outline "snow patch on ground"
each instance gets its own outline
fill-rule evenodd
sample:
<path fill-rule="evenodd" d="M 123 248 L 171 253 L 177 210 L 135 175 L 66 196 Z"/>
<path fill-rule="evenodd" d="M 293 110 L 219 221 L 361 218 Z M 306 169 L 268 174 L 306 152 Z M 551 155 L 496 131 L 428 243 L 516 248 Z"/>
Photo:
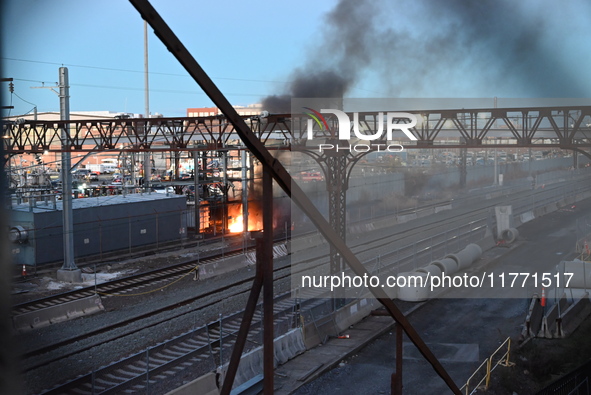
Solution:
<path fill-rule="evenodd" d="M 87 286 L 94 285 L 96 280 L 97 284 L 103 283 L 117 278 L 125 275 L 129 273 L 117 272 L 113 272 L 111 273 L 92 273 L 88 274 L 86 273 L 82 273 L 82 279 L 83 281 L 82 286 Z"/>
<path fill-rule="evenodd" d="M 66 283 L 54 281 L 53 279 L 45 278 L 46 279 L 43 279 L 47 281 L 44 287 L 45 289 L 50 290 L 57 290 L 61 289 L 68 284 L 66 284 Z"/>
<path fill-rule="evenodd" d="M 107 273 L 100 272 L 96 273 L 82 273 L 82 283 L 73 284 L 62 282 L 60 282 L 48 277 L 44 277 L 41 282 L 40 287 L 41 287 L 47 290 L 58 290 L 70 287 L 74 289 L 78 289 L 96 284 L 100 284 L 111 280 L 129 275 L 137 271 L 134 269 L 128 269 L 119 271 Z"/>

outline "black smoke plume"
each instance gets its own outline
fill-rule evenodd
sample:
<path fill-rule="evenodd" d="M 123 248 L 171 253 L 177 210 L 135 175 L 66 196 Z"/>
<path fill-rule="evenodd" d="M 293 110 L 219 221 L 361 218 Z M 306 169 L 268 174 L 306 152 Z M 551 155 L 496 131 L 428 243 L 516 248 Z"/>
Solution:
<path fill-rule="evenodd" d="M 369 52 L 371 48 L 370 41 L 376 34 L 373 22 L 375 11 L 371 1 L 341 0 L 330 13 L 325 16 L 325 23 L 320 48 L 314 49 L 315 55 L 309 59 L 305 65 L 297 69 L 292 73 L 287 93 L 280 95 L 274 95 L 263 99 L 263 107 L 270 112 L 290 112 L 290 101 L 291 97 L 306 98 L 343 98 L 357 78 L 359 71 L 369 64 L 371 57 Z"/>
<path fill-rule="evenodd" d="M 532 97 L 588 97 L 587 86 L 568 66 L 568 62 L 575 61 L 576 53 L 570 60 L 557 55 L 555 48 L 571 36 L 569 32 L 579 27 L 568 26 L 563 19 L 572 20 L 580 13 L 591 12 L 591 6 L 583 1 L 566 4 L 544 0 L 539 1 L 540 7 L 528 8 L 507 0 L 399 0 L 394 2 L 370 0 L 341 0 L 324 18 L 323 28 L 319 35 L 319 46 L 311 49 L 308 59 L 291 74 L 286 92 L 263 99 L 263 106 L 270 112 L 290 112 L 290 98 L 355 97 L 428 97 L 491 97 L 495 96 Z"/>

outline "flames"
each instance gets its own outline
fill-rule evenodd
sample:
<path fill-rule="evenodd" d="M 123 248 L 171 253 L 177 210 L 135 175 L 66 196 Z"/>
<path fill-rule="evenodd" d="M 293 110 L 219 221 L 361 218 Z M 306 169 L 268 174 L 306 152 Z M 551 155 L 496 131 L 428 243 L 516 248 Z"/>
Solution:
<path fill-rule="evenodd" d="M 228 231 L 231 233 L 239 233 L 243 232 L 243 224 L 244 220 L 243 215 L 242 205 L 238 205 L 233 207 L 229 207 L 228 216 Z M 248 230 L 251 231 L 259 229 L 262 229 L 262 223 L 261 212 L 257 209 L 251 205 L 249 205 L 248 214 Z"/>
<path fill-rule="evenodd" d="M 239 215 L 234 219 L 229 220 L 231 221 L 228 228 L 229 232 L 234 233 L 239 233 L 243 231 L 243 215 Z"/>

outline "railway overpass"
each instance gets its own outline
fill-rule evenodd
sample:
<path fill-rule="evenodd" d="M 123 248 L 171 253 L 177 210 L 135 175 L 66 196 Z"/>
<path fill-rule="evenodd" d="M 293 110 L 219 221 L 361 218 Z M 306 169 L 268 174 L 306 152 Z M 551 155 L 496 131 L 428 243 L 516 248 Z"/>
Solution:
<path fill-rule="evenodd" d="M 3 123 L 2 138 L 6 155 L 30 153 L 123 151 L 136 152 L 189 151 L 204 151 L 219 150 L 238 145 L 239 136 L 231 122 L 224 116 L 206 117 L 101 119 L 48 121 L 21 119 Z M 404 140 L 404 147 L 408 149 L 421 148 L 526 148 L 530 147 L 547 148 L 551 147 L 582 151 L 591 147 L 591 106 L 551 106 L 545 107 L 452 109 L 438 110 L 404 110 L 417 116 L 419 123 L 410 129 L 417 141 Z M 305 149 L 308 114 L 263 114 L 242 118 L 262 143 L 281 142 L 281 146 L 269 145 L 270 149 L 294 150 Z M 330 127 L 324 130 L 314 129 L 314 139 L 334 140 L 338 134 L 338 124 L 335 117 L 326 117 Z M 380 112 L 361 112 L 359 116 L 360 123 L 370 128 L 379 121 Z M 374 141 L 374 145 L 391 143 L 382 138 Z M 62 130 L 69 131 L 62 135 Z"/>

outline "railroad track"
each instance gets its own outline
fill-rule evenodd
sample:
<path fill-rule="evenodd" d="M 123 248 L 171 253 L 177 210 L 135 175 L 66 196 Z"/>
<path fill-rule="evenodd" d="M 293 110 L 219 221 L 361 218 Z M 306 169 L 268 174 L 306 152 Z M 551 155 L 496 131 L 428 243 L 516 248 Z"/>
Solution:
<path fill-rule="evenodd" d="M 243 250 L 237 249 L 232 251 L 209 257 L 203 260 L 193 260 L 114 280 L 91 286 L 86 287 L 26 302 L 13 306 L 12 311 L 13 316 L 30 312 L 69 302 L 78 299 L 98 294 L 104 299 L 116 295 L 129 295 L 133 293 L 137 293 L 148 288 L 154 288 L 189 274 L 197 269 L 198 265 L 207 263 L 224 258 L 241 255 Z M 383 256 L 392 255 L 385 249 L 389 243 L 380 243 L 388 240 L 395 236 L 403 236 L 409 241 L 409 245 L 416 245 L 416 235 L 424 235 L 441 224 L 436 224 L 421 227 L 420 231 L 406 232 L 398 232 L 375 238 L 370 245 L 365 245 L 366 248 L 352 248 L 357 255 L 370 252 L 377 254 L 384 249 Z M 484 208 L 480 207 L 469 212 L 461 213 L 446 219 L 450 229 L 456 227 L 467 218 L 473 218 L 486 209 L 490 209 L 496 204 L 492 203 Z M 522 191 L 515 194 L 515 199 L 526 198 L 530 195 L 531 191 Z M 552 190 L 561 188 L 561 184 L 542 190 L 545 195 L 551 194 Z M 477 225 L 481 226 L 487 219 L 482 217 Z M 298 236 L 303 238 L 308 237 L 309 233 Z M 254 247 L 250 247 L 248 251 L 252 252 Z"/>
<path fill-rule="evenodd" d="M 103 283 L 65 292 L 26 302 L 13 306 L 12 311 L 13 316 L 46 308 L 97 294 L 101 295 L 101 297 L 106 298 L 116 295 L 129 294 L 133 292 L 137 292 L 146 287 L 155 287 L 175 278 L 186 275 L 196 269 L 198 265 L 215 261 L 222 258 L 221 254 L 202 260 L 190 260 L 186 262 L 176 264 L 163 268 L 156 269 L 146 272 L 108 281 Z M 222 254 L 225 258 L 239 255 L 241 252 L 235 252 Z"/>
<path fill-rule="evenodd" d="M 104 344 L 104 340 L 99 343 L 89 344 L 82 348 L 79 347 L 65 355 L 60 355 L 50 360 L 39 358 L 42 355 L 71 344 L 77 343 L 82 340 L 90 338 L 104 332 L 110 331 L 117 328 L 126 327 L 130 324 L 138 320 L 159 314 L 170 309 L 168 306 L 160 309 L 154 310 L 142 316 L 132 317 L 127 320 L 88 332 L 74 338 L 64 340 L 50 345 L 41 349 L 28 353 L 24 356 L 26 360 L 34 360 L 39 362 L 28 367 L 26 371 L 31 371 L 35 369 L 67 357 L 73 355 L 89 350 L 100 344 Z M 217 300 L 201 307 L 203 308 L 214 304 L 219 300 L 231 297 L 248 291 L 237 291 L 231 294 L 226 293 L 230 288 L 234 289 L 239 285 L 235 283 L 226 287 L 217 289 L 207 294 L 203 294 L 184 301 L 175 303 L 174 308 L 191 303 L 201 298 L 211 295 L 216 294 L 220 295 Z M 143 326 L 140 328 L 126 331 L 109 340 L 113 341 L 124 337 L 160 324 L 171 319 L 171 317 L 166 317 L 156 322 L 152 322 L 149 326 Z M 276 268 L 277 272 L 283 270 L 283 273 L 276 275 L 276 280 L 288 277 L 291 274 L 289 269 Z M 430 247 L 427 246 L 419 251 L 414 251 L 420 255 L 427 253 Z M 174 319 L 193 312 L 194 311 L 177 314 Z M 242 280 L 239 284 L 244 284 L 250 282 L 252 278 Z M 384 266 L 383 270 L 388 270 Z M 302 297 L 301 291 L 300 289 L 300 297 Z M 304 296 L 303 299 L 310 298 Z"/>
<path fill-rule="evenodd" d="M 13 306 L 12 311 L 12 316 L 14 316 L 54 306 L 97 294 L 101 295 L 102 298 L 107 298 L 113 295 L 129 294 L 133 292 L 137 292 L 146 287 L 155 287 L 173 279 L 185 275 L 196 268 L 198 265 L 207 263 L 224 258 L 228 258 L 240 255 L 244 252 L 242 248 L 236 248 L 227 252 L 214 255 L 201 260 L 193 260 L 168 266 L 163 268 L 159 268 L 146 272 L 104 282 L 99 284 L 95 287 L 94 285 L 41 298 L 21 303 Z M 421 207 L 421 210 L 428 210 L 443 203 L 436 203 L 428 206 Z M 406 212 L 415 212 L 417 209 L 410 209 L 399 212 L 400 215 Z M 305 237 L 316 232 L 307 232 L 299 237 Z M 246 251 L 250 252 L 254 251 L 254 247 L 250 246 Z M 278 239 L 277 244 L 281 244 L 285 237 Z"/>
<path fill-rule="evenodd" d="M 215 321 L 118 361 L 53 388 L 43 393 L 48 395 L 59 394 L 108 394 L 145 392 L 189 369 L 195 378 L 225 364 L 231 352 L 241 322 L 242 311 L 218 321 Z M 294 302 L 289 293 L 277 297 L 274 302 L 275 335 L 280 335 L 297 326 L 300 322 L 299 317 L 300 312 L 325 302 L 326 294 L 314 293 L 314 290 L 299 290 L 300 300 Z M 257 308 L 249 331 L 248 342 L 252 348 L 261 344 L 261 309 Z M 428 254 L 433 246 L 426 246 L 415 252 L 421 255 Z M 398 256 L 398 263 L 410 259 L 410 255 Z M 382 268 L 387 271 L 393 269 L 392 265 Z M 477 230 L 482 230 L 483 226 L 477 226 Z"/>
<path fill-rule="evenodd" d="M 201 306 L 203 308 L 211 306 L 226 298 L 233 297 L 246 292 L 239 287 L 249 284 L 254 277 L 250 276 L 239 281 L 217 289 L 180 301 L 175 302 L 172 306 L 166 306 L 156 309 L 144 314 L 128 318 L 119 322 L 104 326 L 74 337 L 56 342 L 39 349 L 25 353 L 23 357 L 28 360 L 35 360 L 39 356 L 92 337 L 119 328 L 124 328 L 137 321 L 154 317 L 173 309 L 188 305 L 208 297 L 214 297 L 211 301 Z M 382 247 L 390 245 L 391 239 L 400 236 L 404 239 L 413 239 L 417 249 L 410 247 L 399 251 L 387 253 L 382 256 L 382 263 L 381 270 L 386 271 L 389 266 L 398 265 L 399 268 L 403 263 L 407 266 L 412 264 L 413 257 L 419 259 L 440 249 L 444 240 L 435 240 L 431 238 L 417 239 L 417 235 L 426 232 L 424 227 L 421 231 L 407 232 L 401 232 L 378 240 Z M 316 257 L 299 263 L 298 267 L 285 268 L 285 266 L 276 266 L 275 271 L 275 281 L 288 278 L 292 272 L 304 271 L 308 274 L 318 265 Z M 168 316 L 152 322 L 149 326 L 156 326 L 173 318 L 177 318 L 192 312 L 182 312 L 172 317 Z M 43 360 L 27 367 L 28 371 L 65 357 L 61 355 L 60 357 L 50 361 Z M 468 223 L 467 228 L 480 232 L 484 230 L 484 224 Z M 356 254 L 361 254 L 376 251 L 376 245 L 365 248 L 357 248 Z M 116 338 L 122 337 L 146 329 L 142 328 L 127 330 Z M 78 348 L 69 354 L 73 354 L 90 349 L 97 344 L 89 344 L 82 348 Z M 466 240 L 465 235 L 457 242 L 461 243 Z M 442 224 L 437 224 L 427 228 L 434 229 Z"/>
<path fill-rule="evenodd" d="M 407 261 L 407 265 L 413 254 L 416 256 L 418 251 L 418 254 L 423 255 L 430 253 L 432 254 L 435 249 L 433 244 L 435 240 L 427 238 L 421 239 L 421 245 L 425 245 L 417 251 L 412 252 L 408 251 L 404 255 L 399 252 L 396 254 L 390 254 L 390 256 L 383 255 L 384 259 L 388 258 L 388 261 L 397 262 Z M 437 223 L 420 229 L 415 230 L 409 234 L 408 232 L 404 232 L 400 232 L 397 234 L 392 234 L 386 237 L 382 237 L 377 240 L 381 245 L 382 247 L 386 247 L 390 244 L 393 239 L 398 239 L 397 236 L 401 236 L 402 233 L 404 233 L 404 236 L 411 238 L 416 236 L 418 234 L 425 234 L 427 228 L 430 229 L 434 229 L 438 226 L 441 226 L 441 223 Z M 147 372 L 146 374 L 150 377 L 155 378 L 158 376 L 158 370 L 154 372 L 150 373 L 151 371 L 152 362 L 149 362 Z M 364 252 L 375 251 L 376 246 L 375 245 L 368 248 L 357 248 L 358 251 L 356 253 Z M 54 344 L 56 345 L 49 346 L 44 350 L 39 351 L 41 352 L 48 352 L 56 348 L 61 347 L 65 344 Z M 161 281 L 156 278 L 149 279 L 145 278 L 146 282 L 142 286 L 147 286 L 151 284 L 155 281 Z M 211 329 L 211 331 L 207 330 L 210 335 L 210 340 L 214 339 L 216 332 L 214 327 L 209 326 Z M 477 225 L 474 223 L 469 226 L 472 226 L 472 229 L 480 230 L 484 229 L 482 224 Z M 452 219 L 456 219 L 461 222 L 461 221 L 458 217 L 463 216 L 465 217 L 467 213 L 466 212 L 453 216 Z M 232 284 L 227 287 L 223 289 L 216 290 L 215 292 L 226 290 L 235 287 L 238 283 Z M 123 327 L 132 322 L 132 319 L 129 320 L 131 321 L 114 324 L 120 327 Z M 137 287 L 137 284 L 120 284 L 120 286 L 125 288 L 130 287 Z M 182 275 L 175 271 L 167 273 L 172 277 Z M 223 345 L 218 349 L 224 354 L 223 338 L 218 337 Z M 472 212 L 486 210 L 487 206 L 472 210 Z M 279 276 L 279 278 L 284 278 L 290 275 L 288 273 L 284 273 Z M 210 355 L 213 348 L 214 350 L 215 340 L 214 340 L 214 345 L 209 345 Z M 239 282 L 242 284 L 246 283 L 252 280 L 252 278 Z M 231 328 L 236 324 L 227 324 L 229 325 L 223 327 Z M 93 334 L 86 333 L 83 337 L 93 336 Z M 32 353 L 27 357 L 32 358 L 37 354 Z M 201 295 L 190 302 L 197 300 L 200 297 L 204 297 Z M 77 340 L 71 340 L 67 342 L 73 343 Z M 141 378 L 135 378 L 136 381 L 141 381 Z M 147 383 L 152 382 L 152 379 L 148 379 Z M 105 388 L 106 391 L 111 391 L 106 386 Z M 77 350 L 73 353 L 81 352 L 81 350 Z M 113 293 L 115 288 L 111 289 L 111 293 Z M 147 275 L 151 273 L 143 273 L 143 275 Z M 127 279 L 121 279 L 123 283 Z M 92 288 L 92 292 L 94 292 L 94 287 L 88 287 Z M 35 366 L 30 369 L 31 370 L 39 366 Z M 169 369 L 163 367 L 157 369 Z M 384 267 L 385 270 L 392 269 Z M 275 269 L 278 270 L 285 270 L 280 268 Z M 171 268 L 166 268 L 163 270 L 168 270 Z M 365 246 L 362 242 L 361 247 Z M 243 292 L 247 291 L 241 291 L 236 294 Z M 125 336 L 129 334 L 129 333 L 122 335 Z M 452 222 L 448 222 L 448 224 L 454 223 Z M 178 303 L 174 306 L 178 307 Z M 440 242 L 435 243 L 440 245 Z M 87 347 L 92 349 L 92 346 Z M 155 366 L 155 368 L 162 365 Z M 95 373 L 95 380 L 96 378 L 96 371 Z M 158 269 L 153 272 L 159 271 Z M 47 363 L 46 361 L 41 364 Z M 473 215 L 477 215 L 474 212 Z M 226 253 L 225 256 L 229 256 Z M 188 300 L 186 303 L 190 303 Z M 147 329 L 143 328 L 139 330 Z M 126 387 L 129 384 L 125 384 Z M 139 385 L 144 385 L 142 384 L 136 384 Z M 445 220 L 450 221 L 450 219 Z M 158 360 L 160 358 L 155 358 Z M 80 380 L 80 378 L 75 380 Z M 431 245 L 427 244 L 431 243 Z M 157 325 L 157 323 L 153 325 Z"/>
<path fill-rule="evenodd" d="M 244 252 L 242 247 L 225 252 L 210 256 L 202 260 L 190 260 L 186 262 L 172 265 L 167 267 L 155 269 L 151 271 L 133 275 L 99 284 L 97 287 L 91 286 L 21 303 L 13 306 L 12 311 L 13 316 L 71 301 L 98 293 L 106 297 L 112 294 L 125 294 L 144 287 L 156 284 L 160 281 L 164 281 L 176 276 L 184 274 L 194 268 L 197 264 L 210 262 L 223 257 L 229 257 L 238 255 Z M 451 201 L 438 201 L 416 208 L 411 208 L 399 211 L 395 216 L 406 215 L 404 214 L 426 212 L 436 207 L 447 204 L 451 204 Z M 463 201 L 472 201 L 477 198 L 474 196 L 467 196 L 453 201 L 453 205 L 460 206 Z M 358 221 L 350 224 L 365 223 L 368 221 Z M 306 232 L 302 237 L 316 232 Z M 285 235 L 277 241 L 285 240 Z M 251 245 L 247 250 L 254 251 Z M 515 188 L 510 188 L 506 190 L 511 192 Z"/>
<path fill-rule="evenodd" d="M 43 394 L 109 394 L 146 392 L 149 386 L 157 386 L 159 382 L 170 379 L 186 369 L 191 369 L 191 374 L 196 377 L 224 365 L 229 359 L 242 318 L 242 312 L 238 312 L 170 339 L 146 350 L 132 355 L 43 392 Z M 284 294 L 275 298 L 274 305 L 274 316 L 275 334 L 280 335 L 297 326 L 299 322 L 299 306 L 291 299 L 290 294 Z M 257 308 L 253 318 L 247 341 L 247 351 L 262 344 L 262 323 L 261 309 Z"/>
<path fill-rule="evenodd" d="M 13 306 L 12 311 L 13 316 L 69 302 L 78 299 L 98 294 L 105 298 L 115 295 L 130 294 L 148 287 L 156 287 L 171 280 L 187 274 L 196 269 L 198 265 L 242 254 L 242 248 L 209 257 L 203 260 L 191 260 L 166 267 L 98 284 L 94 286 L 90 286 L 26 302 Z M 371 250 L 377 251 L 375 243 L 388 239 L 395 235 L 404 235 L 402 231 L 394 234 L 385 235 L 374 239 L 371 248 L 362 249 L 354 248 L 354 252 L 361 253 Z M 466 218 L 469 213 L 461 213 L 447 219 L 450 228 L 457 226 L 453 221 L 460 218 Z M 531 195 L 531 191 L 527 190 L 515 193 L 513 199 L 524 199 Z M 561 182 L 542 190 L 543 194 L 550 195 L 553 190 L 562 188 Z M 424 234 L 432 228 L 440 225 L 436 225 L 424 227 L 417 234 Z M 482 212 L 483 207 L 471 211 L 473 213 Z M 454 205 L 462 206 L 462 202 L 454 201 Z M 485 208 L 491 209 L 496 204 L 492 203 Z M 299 236 L 304 238 L 311 233 L 306 233 Z M 442 205 L 440 202 L 432 206 Z M 427 210 L 433 207 L 421 208 Z M 251 246 L 248 251 L 254 251 Z"/>

